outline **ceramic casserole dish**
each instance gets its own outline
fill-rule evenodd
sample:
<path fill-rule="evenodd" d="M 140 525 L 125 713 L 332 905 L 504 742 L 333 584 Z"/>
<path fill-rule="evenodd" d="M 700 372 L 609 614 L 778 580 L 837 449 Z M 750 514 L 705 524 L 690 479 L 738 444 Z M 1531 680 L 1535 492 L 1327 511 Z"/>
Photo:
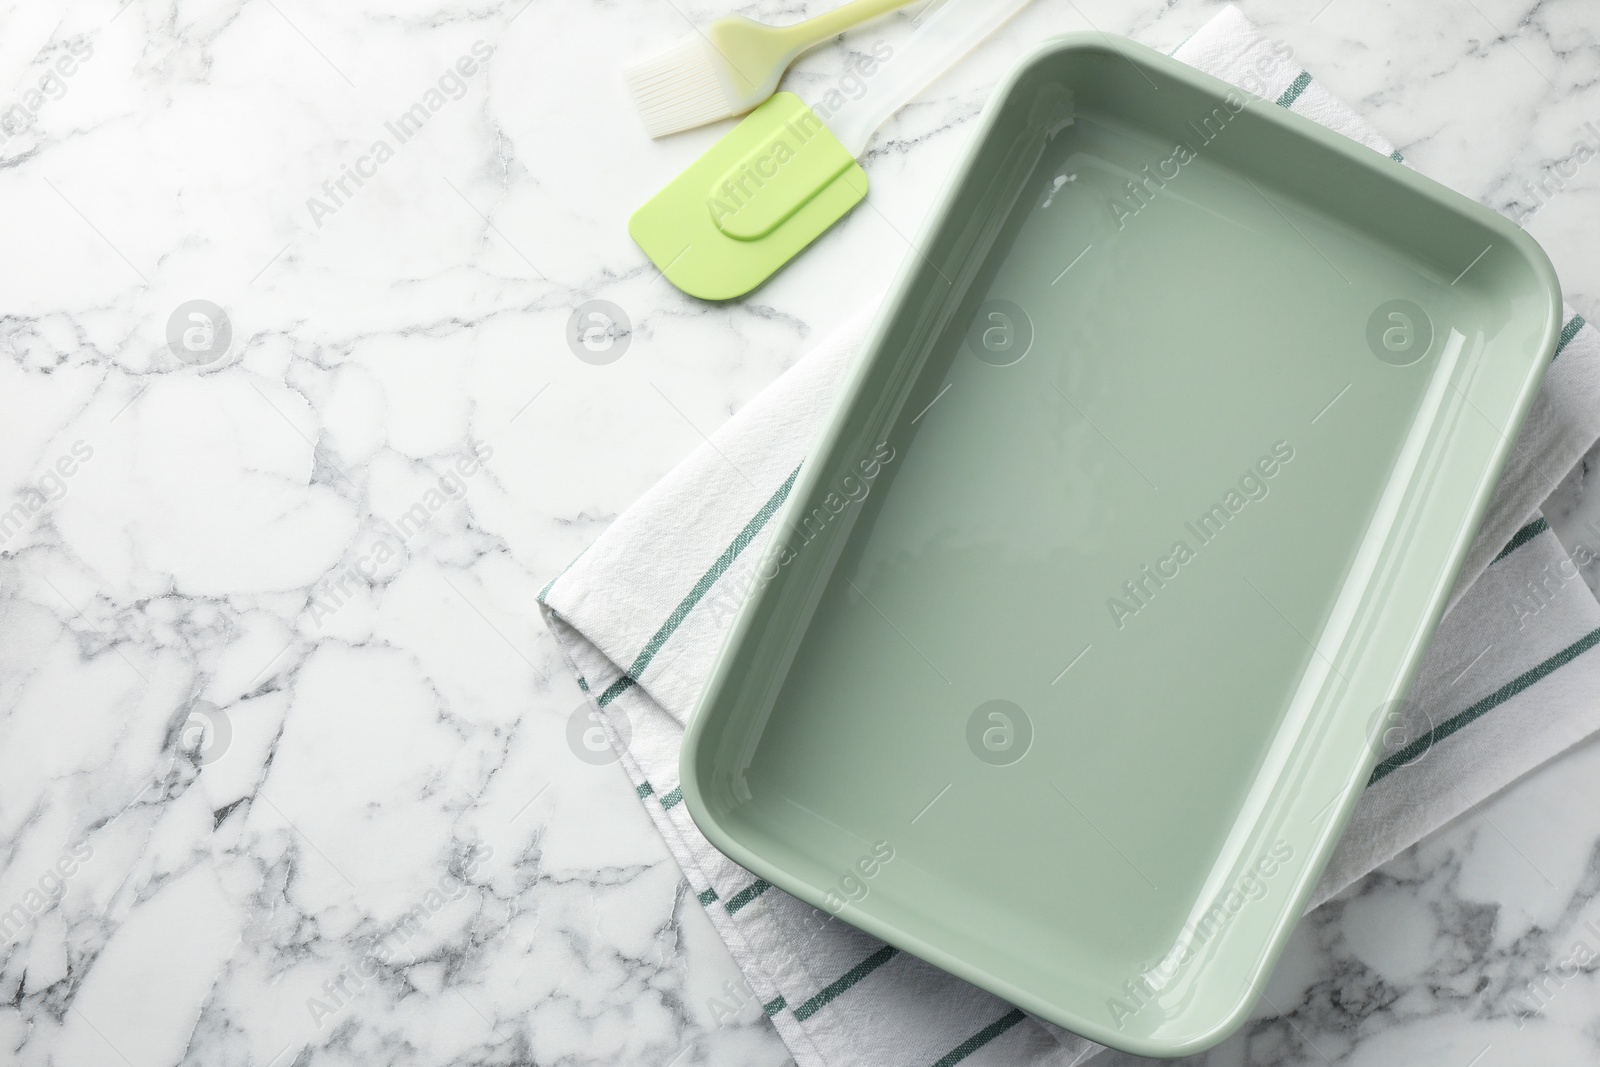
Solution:
<path fill-rule="evenodd" d="M 1373 769 L 1393 703 L 1404 697 L 1556 342 L 1561 301 L 1553 270 L 1538 246 L 1508 221 L 1371 150 L 1135 43 L 1088 34 L 1054 38 L 1023 59 L 998 89 L 881 309 L 854 374 L 798 476 L 682 747 L 682 787 L 692 818 L 719 850 L 779 888 L 1056 1024 L 1129 1053 L 1177 1057 L 1215 1044 L 1248 1015 Z"/>

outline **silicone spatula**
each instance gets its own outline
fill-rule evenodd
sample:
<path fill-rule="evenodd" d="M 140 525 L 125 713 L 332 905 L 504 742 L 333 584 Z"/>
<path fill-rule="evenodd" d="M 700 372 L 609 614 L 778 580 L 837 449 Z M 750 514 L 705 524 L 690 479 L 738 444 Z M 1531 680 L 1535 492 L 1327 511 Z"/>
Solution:
<path fill-rule="evenodd" d="M 947 0 L 888 58 L 859 69 L 868 86 L 864 94 L 823 117 L 787 91 L 776 94 L 757 108 L 630 218 L 629 234 L 670 282 L 689 295 L 713 301 L 743 296 L 773 274 L 866 197 L 867 176 L 858 163 L 876 129 L 922 89 L 1021 9 L 1030 0 Z"/>

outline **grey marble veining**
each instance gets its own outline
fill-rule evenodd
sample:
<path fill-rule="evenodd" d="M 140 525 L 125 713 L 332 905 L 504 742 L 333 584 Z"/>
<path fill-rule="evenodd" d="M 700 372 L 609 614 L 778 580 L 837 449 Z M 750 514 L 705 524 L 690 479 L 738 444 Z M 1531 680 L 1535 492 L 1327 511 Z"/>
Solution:
<path fill-rule="evenodd" d="M 1057 31 L 1097 27 L 1171 49 L 1217 10 L 1215 3 L 1041 0 L 890 123 L 870 150 L 871 199 L 749 300 L 709 307 L 666 286 L 626 236 L 625 216 L 720 134 L 720 127 L 647 142 L 619 80 L 621 65 L 724 10 L 704 0 L 362 5 L 101 0 L 4 7 L 0 51 L 0 214 L 8 240 L 0 381 L 0 791 L 0 1048 L 8 1062 L 67 1065 L 471 1063 L 779 1064 L 787 1060 L 617 767 L 584 758 L 568 722 L 581 698 L 533 607 L 538 589 L 673 464 L 889 280 L 992 84 L 1025 43 Z M 1304 921 L 1251 1023 L 1205 1063 L 1478 1065 L 1600 1062 L 1600 744 L 1575 749 L 1418 845 Z M 1246 1 L 1244 11 L 1435 178 L 1520 218 L 1554 258 L 1572 304 L 1600 315 L 1600 164 L 1577 146 L 1600 148 L 1600 18 L 1588 0 L 1459 0 L 1422 6 L 1371 0 Z M 623 307 L 635 330 L 626 358 L 603 367 L 575 359 L 562 339 L 573 307 L 598 297 Z M 232 342 L 216 362 L 178 360 L 167 342 L 173 314 L 198 299 L 226 308 Z M 1564 542 L 1600 544 L 1594 455 L 1559 490 L 1549 516 Z M 820 50 L 790 77 L 803 94 L 844 69 L 840 49 Z M 826 6 L 773 1 L 741 9 L 777 22 Z M 860 36 L 903 36 L 898 16 Z"/>

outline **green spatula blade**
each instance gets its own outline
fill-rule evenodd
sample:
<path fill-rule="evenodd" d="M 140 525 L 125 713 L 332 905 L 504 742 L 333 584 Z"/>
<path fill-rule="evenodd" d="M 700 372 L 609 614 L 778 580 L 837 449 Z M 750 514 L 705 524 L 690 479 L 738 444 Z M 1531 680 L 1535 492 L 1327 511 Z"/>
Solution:
<path fill-rule="evenodd" d="M 711 301 L 740 297 L 758 286 L 859 203 L 867 193 L 867 176 L 851 154 L 797 96 L 780 92 L 762 104 L 630 218 L 630 235 L 669 281 L 687 294 Z"/>

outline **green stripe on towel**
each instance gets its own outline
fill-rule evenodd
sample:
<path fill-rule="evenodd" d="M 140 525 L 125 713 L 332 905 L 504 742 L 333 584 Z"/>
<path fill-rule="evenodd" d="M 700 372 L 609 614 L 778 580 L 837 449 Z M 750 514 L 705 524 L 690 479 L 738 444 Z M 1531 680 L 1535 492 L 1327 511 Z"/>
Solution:
<path fill-rule="evenodd" d="M 755 882 L 728 899 L 724 906 L 729 915 L 734 914 L 764 893 L 767 889 L 771 888 L 771 884 L 765 880 L 758 878 Z"/>
<path fill-rule="evenodd" d="M 725 573 L 742 551 L 751 543 L 782 504 L 791 490 L 799 471 L 797 466 L 782 484 L 699 580 L 648 642 L 623 677 L 606 690 L 597 703 L 604 708 L 622 692 L 634 685 L 657 653 L 721 575 Z"/>
<path fill-rule="evenodd" d="M 934 1063 L 931 1067 L 950 1067 L 1013 1027 L 1024 1018 L 1024 1012 L 1014 1009 L 964 1041 Z"/>
<path fill-rule="evenodd" d="M 622 693 L 636 684 L 635 679 L 627 675 L 623 675 L 608 687 L 597 699 L 596 704 L 602 708 L 606 707 Z"/>
<path fill-rule="evenodd" d="M 1519 530 L 1502 550 L 1490 563 L 1497 563 L 1534 538 L 1546 531 L 1550 528 L 1547 520 L 1542 516 L 1529 523 Z"/>
<path fill-rule="evenodd" d="M 1564 327 L 1559 337 L 1558 344 L 1552 359 L 1560 355 L 1564 349 L 1573 339 L 1587 322 L 1582 315 L 1575 314 L 1573 318 Z"/>
<path fill-rule="evenodd" d="M 885 945 L 840 978 L 794 1009 L 795 1018 L 802 1022 L 814 1015 L 833 1000 L 854 986 L 897 954 L 897 950 L 890 946 Z"/>
<path fill-rule="evenodd" d="M 1307 71 L 1302 71 L 1280 97 L 1276 102 L 1278 106 L 1289 108 L 1303 93 L 1312 81 L 1311 75 Z"/>
<path fill-rule="evenodd" d="M 1414 760 L 1434 744 L 1443 740 L 1506 701 L 1522 692 L 1585 652 L 1600 644 L 1600 628 L 1597 628 L 1564 649 L 1432 730 L 1426 735 L 1387 758 L 1376 767 L 1368 783 L 1368 788 L 1400 767 Z"/>

